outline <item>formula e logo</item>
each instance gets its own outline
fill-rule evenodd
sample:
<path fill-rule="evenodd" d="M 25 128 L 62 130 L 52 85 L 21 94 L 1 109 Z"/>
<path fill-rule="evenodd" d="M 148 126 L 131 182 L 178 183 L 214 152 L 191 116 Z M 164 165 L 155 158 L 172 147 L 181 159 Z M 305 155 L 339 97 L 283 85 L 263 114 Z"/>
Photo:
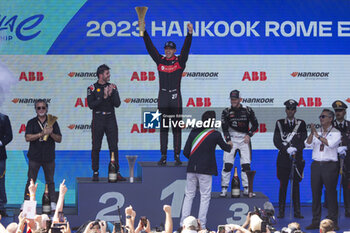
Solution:
<path fill-rule="evenodd" d="M 160 127 L 160 120 L 161 112 L 160 114 L 158 109 L 156 112 L 144 112 L 143 123 L 144 128 L 147 129 L 159 129 Z"/>
<path fill-rule="evenodd" d="M 45 15 L 39 14 L 31 16 L 25 19 L 20 22 L 18 22 L 18 15 L 15 15 L 11 17 L 9 17 L 5 15 L 0 15 L 0 31 L 6 31 L 6 30 L 12 33 L 15 32 L 16 37 L 20 40 L 25 41 L 27 41 L 33 39 L 38 36 L 41 32 L 40 30 L 33 31 L 43 20 Z M 5 40 L 11 40 L 6 38 L 5 38 Z"/>

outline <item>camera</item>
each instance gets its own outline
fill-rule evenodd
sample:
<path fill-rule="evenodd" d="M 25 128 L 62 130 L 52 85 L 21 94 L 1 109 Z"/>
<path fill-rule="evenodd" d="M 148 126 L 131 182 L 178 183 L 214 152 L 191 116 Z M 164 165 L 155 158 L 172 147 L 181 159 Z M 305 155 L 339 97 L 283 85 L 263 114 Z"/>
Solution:
<path fill-rule="evenodd" d="M 117 233 L 121 233 L 122 231 L 122 226 L 120 222 L 115 222 L 114 224 L 115 232 Z"/>
<path fill-rule="evenodd" d="M 225 225 L 218 225 L 217 232 L 220 233 L 225 233 Z"/>
<path fill-rule="evenodd" d="M 51 228 L 51 233 L 61 233 L 62 226 L 67 226 L 67 223 L 54 223 L 52 227 Z"/>
<path fill-rule="evenodd" d="M 143 227 L 145 227 L 146 229 L 147 225 L 147 219 L 144 215 L 143 217 L 142 215 L 141 220 Z"/>
<path fill-rule="evenodd" d="M 265 209 L 257 208 L 255 205 L 253 213 L 251 214 L 255 214 L 257 215 L 262 219 L 261 228 L 261 232 L 266 232 L 266 227 L 268 227 L 271 232 L 275 232 L 277 230 L 272 226 L 276 224 L 276 221 L 274 215 L 274 210 L 269 208 L 263 208 Z M 265 207 L 265 204 L 264 205 Z"/>

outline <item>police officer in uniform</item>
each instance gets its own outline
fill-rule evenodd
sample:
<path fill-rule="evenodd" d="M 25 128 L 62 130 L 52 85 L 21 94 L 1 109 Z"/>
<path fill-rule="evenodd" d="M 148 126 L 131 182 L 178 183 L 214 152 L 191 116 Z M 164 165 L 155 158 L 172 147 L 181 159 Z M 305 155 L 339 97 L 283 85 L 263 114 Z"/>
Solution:
<path fill-rule="evenodd" d="M 99 154 L 104 134 L 106 134 L 108 144 L 110 152 L 114 152 L 116 164 L 119 171 L 118 140 L 118 128 L 114 108 L 118 108 L 121 103 L 117 88 L 115 84 L 109 83 L 110 79 L 110 68 L 104 64 L 98 67 L 97 72 L 98 81 L 87 89 L 87 100 L 89 108 L 93 110 L 92 117 L 92 123 L 91 127 L 92 131 L 92 159 L 93 181 L 99 181 Z M 118 172 L 117 177 L 118 182 L 127 180 Z"/>
<path fill-rule="evenodd" d="M 350 121 L 345 120 L 347 105 L 343 102 L 339 100 L 333 102 L 332 106 L 335 112 L 336 118 L 333 123 L 334 127 L 340 131 L 342 135 L 342 141 L 338 149 L 338 153 L 340 157 L 340 161 L 343 160 L 342 175 L 341 179 L 343 188 L 343 193 L 345 213 L 345 217 L 350 217 L 350 147 Z"/>
<path fill-rule="evenodd" d="M 299 183 L 303 177 L 303 171 L 305 164 L 303 157 L 304 142 L 307 136 L 306 124 L 303 120 L 297 119 L 294 117 L 298 103 L 295 100 L 291 99 L 283 103 L 286 107 L 285 111 L 287 116 L 283 119 L 277 120 L 274 133 L 274 144 L 278 149 L 279 151 L 277 159 L 277 177 L 280 181 L 279 196 L 279 213 L 278 218 L 284 218 L 286 197 L 289 180 L 292 179 L 291 175 L 293 174 L 293 192 L 292 196 L 294 209 L 294 218 L 305 218 L 301 215 L 300 208 L 300 196 Z M 292 168 L 294 162 L 294 172 Z"/>

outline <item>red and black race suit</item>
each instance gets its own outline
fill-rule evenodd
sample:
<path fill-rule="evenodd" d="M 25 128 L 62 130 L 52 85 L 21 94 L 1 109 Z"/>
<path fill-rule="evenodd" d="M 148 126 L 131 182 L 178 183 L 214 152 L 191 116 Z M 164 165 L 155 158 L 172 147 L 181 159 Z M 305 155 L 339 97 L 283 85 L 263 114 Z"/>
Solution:
<path fill-rule="evenodd" d="M 157 65 L 159 76 L 159 83 L 158 106 L 159 111 L 162 113 L 162 119 L 166 118 L 167 121 L 169 118 L 164 116 L 175 116 L 170 118 L 171 122 L 182 118 L 180 118 L 175 115 L 182 115 L 182 108 L 181 85 L 182 74 L 186 66 L 192 39 L 192 34 L 187 35 L 179 57 L 174 55 L 172 58 L 168 59 L 160 54 L 153 44 L 146 30 L 144 33 L 144 41 L 148 52 Z M 162 123 L 161 125 L 161 131 L 160 133 L 161 155 L 167 155 L 168 134 L 169 128 L 164 128 Z M 178 127 L 172 127 L 174 143 L 173 142 L 175 154 L 179 154 L 181 150 L 181 129 Z"/>

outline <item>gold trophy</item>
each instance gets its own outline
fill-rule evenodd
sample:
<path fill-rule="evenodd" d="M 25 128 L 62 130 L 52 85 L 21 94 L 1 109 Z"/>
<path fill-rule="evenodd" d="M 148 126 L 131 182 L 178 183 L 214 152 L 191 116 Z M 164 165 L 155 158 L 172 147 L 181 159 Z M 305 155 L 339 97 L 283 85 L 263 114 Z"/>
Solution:
<path fill-rule="evenodd" d="M 47 125 L 46 127 L 48 128 L 53 127 L 54 124 L 58 118 L 59 117 L 54 116 L 50 114 L 48 114 L 47 119 Z M 43 140 L 46 141 L 48 140 L 49 135 L 44 135 Z"/>
<path fill-rule="evenodd" d="M 148 9 L 148 7 L 135 7 L 136 12 L 137 12 L 139 23 L 140 38 L 141 37 L 145 36 L 144 35 L 145 27 L 145 16 Z"/>
<path fill-rule="evenodd" d="M 246 171 L 246 173 L 248 180 L 248 197 L 251 198 L 254 196 L 253 193 L 253 182 L 256 171 L 252 171 L 250 170 L 251 171 Z"/>

